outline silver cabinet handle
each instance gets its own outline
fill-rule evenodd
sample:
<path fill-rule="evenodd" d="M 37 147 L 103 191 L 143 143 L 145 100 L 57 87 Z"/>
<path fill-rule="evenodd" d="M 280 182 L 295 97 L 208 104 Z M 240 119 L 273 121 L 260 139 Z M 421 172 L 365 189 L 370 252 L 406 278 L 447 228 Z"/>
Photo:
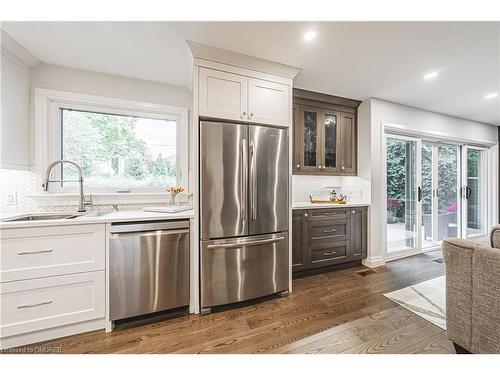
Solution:
<path fill-rule="evenodd" d="M 257 180 L 256 165 L 255 146 L 253 140 L 252 140 L 249 147 L 250 149 L 250 159 L 251 157 L 250 166 L 250 172 L 251 184 L 250 182 L 251 190 L 251 217 L 253 221 L 257 220 Z"/>
<path fill-rule="evenodd" d="M 249 119 L 252 119 L 254 115 L 254 113 L 250 113 L 249 115 Z"/>
<path fill-rule="evenodd" d="M 44 250 L 28 252 L 29 251 L 19 252 L 18 251 L 17 255 L 25 255 L 36 254 L 47 253 L 51 253 L 54 251 L 51 249 L 47 250 Z"/>
<path fill-rule="evenodd" d="M 341 169 L 344 170 L 345 170 L 345 166 L 342 166 Z"/>
<path fill-rule="evenodd" d="M 354 214 L 357 212 L 354 210 L 351 211 L 353 215 Z"/>
<path fill-rule="evenodd" d="M 300 164 L 297 164 L 296 167 L 298 169 L 300 169 Z"/>
<path fill-rule="evenodd" d="M 336 232 L 336 229 L 332 228 L 333 229 L 323 229 L 322 232 L 325 233 L 331 233 Z"/>
<path fill-rule="evenodd" d="M 241 220 L 242 222 L 246 221 L 246 217 L 247 215 L 246 210 L 247 210 L 246 206 L 248 197 L 247 198 L 248 193 L 247 189 L 248 181 L 248 155 L 247 140 L 242 138 L 241 144 L 242 160 L 241 183 L 241 190 L 240 194 L 241 204 Z"/>
<path fill-rule="evenodd" d="M 333 255 L 337 252 L 335 251 L 331 251 L 329 252 L 325 252 L 322 254 L 326 256 L 329 255 Z"/>
<path fill-rule="evenodd" d="M 244 117 L 248 114 L 246 112 L 242 112 L 241 116 L 240 114 L 240 119 L 244 119 Z"/>
<path fill-rule="evenodd" d="M 52 303 L 53 301 L 51 300 L 49 301 L 47 301 L 34 304 L 26 305 L 17 306 L 17 309 L 21 309 L 35 307 L 43 305 L 47 305 Z"/>
<path fill-rule="evenodd" d="M 282 241 L 286 238 L 282 236 L 281 237 L 277 237 L 272 239 L 268 239 L 253 241 L 239 243 L 223 244 L 215 244 L 209 245 L 208 244 L 207 249 L 219 249 L 236 248 L 240 248 L 246 246 L 250 246 L 268 244 Z"/>
<path fill-rule="evenodd" d="M 306 217 L 307 219 L 308 215 L 307 212 L 306 214 L 305 212 L 304 217 Z"/>

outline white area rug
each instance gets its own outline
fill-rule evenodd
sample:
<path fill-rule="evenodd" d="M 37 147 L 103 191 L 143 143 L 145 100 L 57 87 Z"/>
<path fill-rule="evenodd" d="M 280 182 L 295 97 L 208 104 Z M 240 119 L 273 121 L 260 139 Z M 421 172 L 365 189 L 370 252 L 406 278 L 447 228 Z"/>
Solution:
<path fill-rule="evenodd" d="M 445 307 L 445 276 L 442 276 L 420 283 L 392 292 L 383 295 L 388 298 L 432 323 L 445 330 L 446 330 Z"/>

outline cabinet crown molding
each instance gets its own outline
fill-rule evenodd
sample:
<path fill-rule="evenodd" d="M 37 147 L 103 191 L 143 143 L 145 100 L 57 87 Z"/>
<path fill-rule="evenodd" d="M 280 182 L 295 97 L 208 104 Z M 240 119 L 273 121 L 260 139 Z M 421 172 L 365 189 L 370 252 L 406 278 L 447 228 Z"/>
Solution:
<path fill-rule="evenodd" d="M 302 69 L 295 67 L 243 54 L 223 49 L 218 48 L 188 40 L 186 42 L 195 60 L 195 65 L 204 65 L 198 61 L 203 60 L 230 65 L 237 67 L 244 68 L 269 74 L 272 74 L 293 80 L 301 71 Z"/>
<path fill-rule="evenodd" d="M 314 92 L 302 89 L 297 88 L 293 88 L 293 95 L 294 99 L 301 99 L 319 102 L 323 103 L 343 106 L 355 108 L 357 109 L 361 102 L 361 101 L 353 99 L 331 95 L 322 93 Z"/>

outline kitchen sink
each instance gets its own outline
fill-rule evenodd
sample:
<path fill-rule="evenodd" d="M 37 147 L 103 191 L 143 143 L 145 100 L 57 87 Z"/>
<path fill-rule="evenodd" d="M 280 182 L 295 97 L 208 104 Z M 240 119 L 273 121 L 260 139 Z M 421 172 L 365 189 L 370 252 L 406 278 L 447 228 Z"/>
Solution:
<path fill-rule="evenodd" d="M 4 222 L 31 221 L 55 220 L 60 219 L 72 219 L 82 216 L 78 214 L 69 214 L 65 213 L 67 214 L 56 214 L 28 215 L 16 217 L 1 220 Z"/>

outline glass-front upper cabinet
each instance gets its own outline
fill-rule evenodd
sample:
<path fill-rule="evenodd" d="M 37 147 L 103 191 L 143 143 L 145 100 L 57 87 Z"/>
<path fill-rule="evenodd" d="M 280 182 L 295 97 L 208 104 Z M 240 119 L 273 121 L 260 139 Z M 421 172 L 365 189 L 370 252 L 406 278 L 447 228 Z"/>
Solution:
<path fill-rule="evenodd" d="M 323 144 L 323 153 L 321 163 L 321 169 L 327 172 L 338 172 L 338 160 L 337 153 L 338 149 L 337 145 L 338 141 L 338 134 L 339 126 L 338 128 L 339 117 L 336 112 L 323 112 L 322 117 Z"/>
<path fill-rule="evenodd" d="M 293 170 L 293 174 L 316 175 L 357 175 L 357 143 L 356 120 L 356 109 L 343 106 L 336 106 L 318 102 L 316 106 L 314 101 L 308 100 L 303 103 L 294 101 L 293 114 Z"/>
<path fill-rule="evenodd" d="M 313 107 L 297 106 L 294 112 L 295 119 L 294 124 L 295 128 L 294 133 L 295 138 L 294 143 L 300 147 L 295 147 L 294 156 L 294 170 L 301 172 L 312 172 L 318 170 L 321 155 L 320 132 L 321 131 L 320 124 L 322 114 L 320 110 Z"/>

